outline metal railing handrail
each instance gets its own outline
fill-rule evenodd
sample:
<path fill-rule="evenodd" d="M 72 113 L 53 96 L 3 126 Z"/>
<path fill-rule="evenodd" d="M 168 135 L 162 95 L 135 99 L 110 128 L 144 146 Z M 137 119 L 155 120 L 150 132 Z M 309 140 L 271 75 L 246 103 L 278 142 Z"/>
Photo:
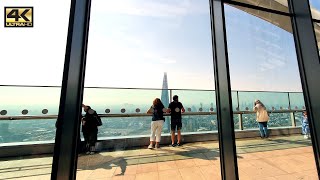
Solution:
<path fill-rule="evenodd" d="M 0 116 L 0 121 L 5 120 L 31 120 L 50 119 L 57 119 L 58 115 L 19 115 L 15 116 Z M 151 114 L 143 113 L 123 113 L 121 114 L 99 114 L 100 117 L 138 117 L 151 116 Z M 209 112 L 188 112 L 182 113 L 183 116 L 204 115 L 215 115 L 218 113 L 216 112 L 213 111 Z M 301 109 L 296 109 L 294 110 L 269 110 L 268 112 L 272 114 L 273 113 L 296 113 L 304 111 Z M 244 114 L 253 114 L 256 112 L 252 111 L 233 111 L 233 114 L 243 115 Z M 170 116 L 170 114 L 166 113 L 165 112 L 164 116 Z"/>
<path fill-rule="evenodd" d="M 184 89 L 170 88 L 166 89 L 160 88 L 137 88 L 131 87 L 133 88 L 117 87 L 111 87 L 93 86 L 87 86 L 83 88 L 96 89 L 121 89 L 125 90 L 126 89 L 130 90 L 134 89 L 139 90 L 177 90 L 196 91 L 215 91 L 215 89 Z M 0 87 L 29 87 L 38 88 L 36 87 L 43 88 L 61 88 L 61 86 L 56 86 L 50 85 L 44 86 L 46 85 L 0 85 Z M 232 92 L 258 92 L 277 93 L 303 93 L 300 91 L 271 91 L 253 90 L 232 90 Z"/>

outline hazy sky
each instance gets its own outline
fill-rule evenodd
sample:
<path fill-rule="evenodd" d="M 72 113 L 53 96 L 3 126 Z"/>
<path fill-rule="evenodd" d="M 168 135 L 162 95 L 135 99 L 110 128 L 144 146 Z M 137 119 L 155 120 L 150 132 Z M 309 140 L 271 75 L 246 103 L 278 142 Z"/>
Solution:
<path fill-rule="evenodd" d="M 92 4 L 85 86 L 122 87 L 153 88 L 161 88 L 162 84 L 163 72 L 167 72 L 169 88 L 208 89 L 214 89 L 212 49 L 208 0 L 93 0 Z M 39 85 L 61 85 L 67 33 L 70 1 L 60 0 L 51 1 L 47 0 L 38 1 L 32 0 L 1 0 L 0 27 L 0 38 L 1 58 L 0 84 Z M 232 7 L 226 6 L 227 32 L 232 86 L 233 90 L 252 90 L 301 91 L 301 88 L 293 39 L 292 34 L 262 20 Z M 34 28 L 3 28 L 3 6 L 34 6 Z"/>
<path fill-rule="evenodd" d="M 320 10 L 320 1 L 318 0 L 309 0 L 311 6 L 318 10 Z"/>

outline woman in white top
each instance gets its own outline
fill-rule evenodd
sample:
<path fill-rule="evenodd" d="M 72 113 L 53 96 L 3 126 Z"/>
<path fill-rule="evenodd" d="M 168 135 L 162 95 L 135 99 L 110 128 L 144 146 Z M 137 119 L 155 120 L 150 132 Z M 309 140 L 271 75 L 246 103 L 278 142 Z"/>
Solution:
<path fill-rule="evenodd" d="M 263 103 L 259 100 L 255 100 L 254 106 L 255 105 L 253 109 L 256 113 L 256 120 L 259 124 L 259 127 L 261 138 L 268 138 L 269 136 L 268 131 L 267 124 L 269 120 L 269 118 L 268 114 L 266 110 L 266 108 Z"/>

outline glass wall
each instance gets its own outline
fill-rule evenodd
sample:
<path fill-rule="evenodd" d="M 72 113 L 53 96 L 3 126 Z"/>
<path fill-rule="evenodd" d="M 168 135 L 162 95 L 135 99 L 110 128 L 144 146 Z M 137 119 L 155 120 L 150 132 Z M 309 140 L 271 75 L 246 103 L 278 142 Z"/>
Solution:
<path fill-rule="evenodd" d="M 15 8 L 22 7 L 33 7 L 33 9 L 28 8 L 22 9 L 29 12 L 33 11 L 33 17 L 31 17 L 34 21 L 33 27 L 4 27 L 4 23 L 0 26 L 1 52 L 0 57 L 1 61 L 0 82 L 0 173 L 0 179 L 50 179 L 51 173 L 52 156 L 55 136 L 55 123 L 58 112 L 65 53 L 66 42 L 68 27 L 68 19 L 70 8 L 70 2 L 58 0 L 59 1 L 45 1 L 23 2 L 0 1 L 2 20 L 10 18 L 9 11 L 3 14 L 4 7 L 11 7 Z M 60 13 L 49 13 L 48 9 L 54 9 L 54 11 Z M 51 117 L 49 119 L 43 116 Z"/>
<path fill-rule="evenodd" d="M 213 64 L 209 5 L 207 0 L 195 1 L 141 1 L 137 0 L 113 1 L 99 1 L 92 1 L 86 70 L 83 104 L 91 106 L 102 118 L 102 126 L 98 126 L 98 142 L 94 145 L 95 150 L 84 147 L 83 151 L 79 157 L 77 179 L 88 178 L 96 179 L 101 178 L 164 179 L 207 178 L 212 177 L 220 179 L 217 125 L 214 87 Z M 170 114 L 165 114 L 165 121 L 151 122 L 152 116 L 146 113 L 152 105 L 155 98 L 160 98 L 165 108 L 169 107 L 174 95 L 178 95 L 185 111 L 182 115 L 182 137 L 179 143 L 176 136 L 173 143 L 170 136 L 171 122 Z M 151 141 L 159 141 L 160 148 L 156 148 L 157 145 L 150 146 L 151 124 L 161 124 L 162 128 L 161 142 L 158 138 Z M 201 137 L 210 141 L 202 143 L 196 143 Z M 183 110 L 180 106 L 177 111 Z M 170 111 L 176 111 L 175 107 Z"/>
<path fill-rule="evenodd" d="M 238 92 L 239 109 L 246 112 L 240 116 L 243 123 L 243 129 L 247 130 L 245 136 L 250 138 L 240 138 L 236 139 L 239 175 L 240 179 L 261 179 L 265 178 L 282 179 L 317 178 L 317 173 L 313 158 L 312 145 L 309 136 L 300 135 L 302 131 L 301 127 L 295 127 L 302 118 L 302 112 L 305 108 L 302 93 L 294 41 L 292 33 L 290 17 L 241 6 L 225 4 L 225 14 L 229 62 L 231 85 L 232 90 L 242 90 Z M 278 10 L 274 5 L 280 1 L 274 1 L 271 6 L 264 6 L 262 7 Z M 254 105 L 257 100 L 261 102 L 258 106 Z M 267 123 L 264 123 L 266 115 L 269 119 Z M 296 158 L 301 155 L 309 158 Z M 256 136 L 250 136 L 250 132 L 256 134 Z M 252 5 L 258 5 L 258 0 L 257 3 L 249 3 Z"/>

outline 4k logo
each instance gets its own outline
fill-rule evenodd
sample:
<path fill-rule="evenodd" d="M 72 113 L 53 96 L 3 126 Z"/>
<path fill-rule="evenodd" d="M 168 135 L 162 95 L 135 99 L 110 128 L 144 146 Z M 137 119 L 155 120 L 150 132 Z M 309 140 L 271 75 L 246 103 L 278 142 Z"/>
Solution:
<path fill-rule="evenodd" d="M 5 27 L 33 27 L 34 20 L 33 19 L 33 7 L 5 7 L 5 17 L 4 15 L 5 21 Z"/>

